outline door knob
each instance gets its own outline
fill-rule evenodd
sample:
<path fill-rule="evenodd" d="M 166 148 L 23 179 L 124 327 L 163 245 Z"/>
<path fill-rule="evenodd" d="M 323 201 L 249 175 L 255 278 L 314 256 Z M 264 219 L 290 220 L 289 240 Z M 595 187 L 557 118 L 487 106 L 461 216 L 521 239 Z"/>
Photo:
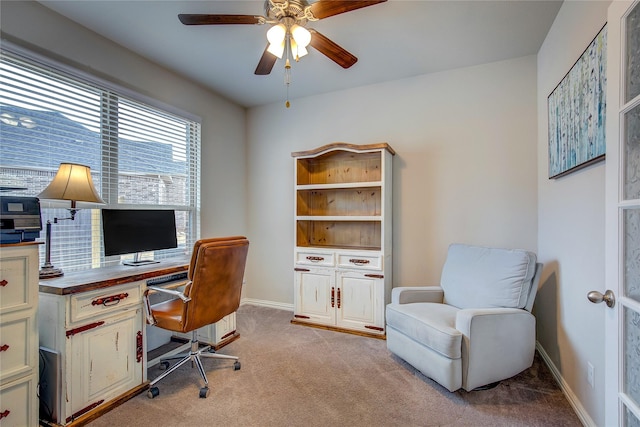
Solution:
<path fill-rule="evenodd" d="M 597 291 L 592 291 L 588 293 L 588 299 L 593 303 L 600 303 L 604 301 L 608 307 L 613 307 L 615 304 L 615 299 L 613 291 L 607 289 L 604 295 Z"/>

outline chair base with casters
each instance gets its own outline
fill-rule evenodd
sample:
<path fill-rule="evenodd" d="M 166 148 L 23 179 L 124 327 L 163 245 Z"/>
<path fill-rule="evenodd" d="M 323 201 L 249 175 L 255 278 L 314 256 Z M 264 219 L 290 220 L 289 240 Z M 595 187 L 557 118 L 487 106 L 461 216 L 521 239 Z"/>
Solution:
<path fill-rule="evenodd" d="M 214 353 L 212 347 L 208 345 L 204 347 L 200 348 L 200 344 L 197 338 L 197 331 L 192 331 L 191 348 L 188 353 L 184 353 L 160 360 L 160 366 L 166 368 L 165 372 L 161 374 L 149 383 L 149 388 L 147 392 L 147 397 L 153 399 L 159 395 L 159 388 L 154 385 L 160 381 L 180 367 L 190 361 L 197 367 L 200 375 L 204 382 L 204 386 L 200 390 L 199 398 L 206 398 L 209 394 L 208 380 L 205 373 L 201 358 L 224 359 L 235 360 L 233 367 L 234 371 L 241 370 L 241 364 L 237 356 L 226 355 Z M 169 360 L 177 360 L 179 361 L 170 367 Z"/>

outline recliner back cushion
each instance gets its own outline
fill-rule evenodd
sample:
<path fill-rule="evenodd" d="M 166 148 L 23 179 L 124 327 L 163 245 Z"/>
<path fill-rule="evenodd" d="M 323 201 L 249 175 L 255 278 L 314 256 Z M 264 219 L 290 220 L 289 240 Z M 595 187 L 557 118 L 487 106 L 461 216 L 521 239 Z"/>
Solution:
<path fill-rule="evenodd" d="M 489 308 L 493 307 L 524 308 L 526 304 L 532 280 L 536 266 L 536 254 L 527 251 L 518 250 L 490 248 L 457 244 L 451 244 L 449 249 L 446 261 L 441 275 L 441 286 L 444 290 L 444 302 L 459 308 Z"/>

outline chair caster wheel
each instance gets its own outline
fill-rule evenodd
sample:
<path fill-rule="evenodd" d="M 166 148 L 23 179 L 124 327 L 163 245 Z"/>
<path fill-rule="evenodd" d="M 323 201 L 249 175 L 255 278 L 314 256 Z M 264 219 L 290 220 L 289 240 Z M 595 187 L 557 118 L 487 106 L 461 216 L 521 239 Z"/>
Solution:
<path fill-rule="evenodd" d="M 209 394 L 209 388 L 207 387 L 202 387 L 200 390 L 199 397 L 202 398 L 206 398 Z"/>
<path fill-rule="evenodd" d="M 233 367 L 235 372 L 236 371 L 241 369 L 241 363 L 239 361 L 235 361 Z"/>
<path fill-rule="evenodd" d="M 158 396 L 159 394 L 159 389 L 156 387 L 152 387 L 148 389 L 147 393 L 147 397 L 150 399 L 152 399 Z"/>
<path fill-rule="evenodd" d="M 160 361 L 159 369 L 162 370 L 167 370 L 169 368 L 170 364 L 170 363 L 166 361 L 162 361 L 161 363 Z"/>

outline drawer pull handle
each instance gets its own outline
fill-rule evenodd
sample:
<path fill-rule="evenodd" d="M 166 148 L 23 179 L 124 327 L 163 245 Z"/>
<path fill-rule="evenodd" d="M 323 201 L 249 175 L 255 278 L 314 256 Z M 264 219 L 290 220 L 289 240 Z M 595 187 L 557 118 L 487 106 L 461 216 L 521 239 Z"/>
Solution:
<path fill-rule="evenodd" d="M 110 296 L 103 298 L 99 298 L 95 300 L 92 301 L 91 305 L 95 306 L 96 305 L 104 305 L 105 307 L 117 305 L 121 300 L 126 298 L 130 295 L 127 293 L 121 293 L 121 294 Z"/>
<path fill-rule="evenodd" d="M 89 324 L 76 328 L 66 331 L 66 337 L 70 337 L 74 335 L 100 326 L 104 324 L 106 322 L 102 321 L 100 321 Z"/>
<path fill-rule="evenodd" d="M 370 278 L 374 278 L 383 279 L 384 277 L 383 275 L 377 274 L 366 274 L 363 276 Z"/>
<path fill-rule="evenodd" d="M 136 359 L 137 363 L 141 363 L 141 362 L 143 358 L 143 338 L 142 331 L 137 331 L 136 338 Z"/>
<path fill-rule="evenodd" d="M 3 287 L 7 285 L 8 285 L 8 281 L 4 279 L 0 281 L 0 286 Z"/>
<path fill-rule="evenodd" d="M 312 262 L 319 262 L 324 261 L 325 258 L 324 257 L 312 256 L 307 256 L 306 259 Z"/>
<path fill-rule="evenodd" d="M 361 259 L 350 259 L 349 262 L 358 265 L 365 265 L 370 263 L 370 261 L 369 260 Z"/>
<path fill-rule="evenodd" d="M 0 346 L 0 352 L 6 351 L 11 347 L 7 344 L 3 344 L 5 345 Z"/>
<path fill-rule="evenodd" d="M 308 272 L 311 270 L 304 268 L 294 268 L 294 271 L 299 272 Z"/>
<path fill-rule="evenodd" d="M 5 410 L 1 412 L 0 413 L 0 419 L 8 417 L 8 416 L 10 413 L 10 411 L 9 410 Z"/>

